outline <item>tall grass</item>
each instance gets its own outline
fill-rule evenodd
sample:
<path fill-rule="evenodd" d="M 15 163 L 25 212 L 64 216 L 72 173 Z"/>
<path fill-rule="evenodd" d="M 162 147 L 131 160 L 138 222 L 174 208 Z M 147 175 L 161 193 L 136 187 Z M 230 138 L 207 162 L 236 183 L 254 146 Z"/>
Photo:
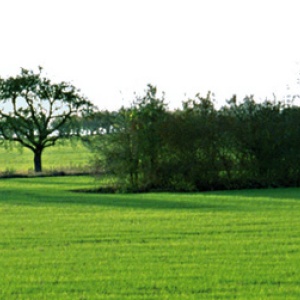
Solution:
<path fill-rule="evenodd" d="M 10 179 L 0 180 L 0 283 L 1 299 L 300 299 L 299 253 L 300 249 L 300 191 L 295 189 L 260 190 L 193 194 L 130 194 L 114 195 L 74 193 L 72 190 L 95 187 L 95 181 L 88 177 L 57 177 L 53 178 Z"/>

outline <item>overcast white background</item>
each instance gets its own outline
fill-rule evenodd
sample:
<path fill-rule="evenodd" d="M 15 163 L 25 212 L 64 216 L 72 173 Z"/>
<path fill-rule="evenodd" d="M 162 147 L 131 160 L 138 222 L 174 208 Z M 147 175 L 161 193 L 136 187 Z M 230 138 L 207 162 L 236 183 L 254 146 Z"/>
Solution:
<path fill-rule="evenodd" d="M 235 93 L 240 97 L 253 93 L 258 98 L 285 93 L 287 84 L 297 89 L 296 81 L 300 58 L 300 25 L 299 10 L 300 2 L 296 0 L 172 0 L 50 0 L 0 0 L 1 45 L 0 50 L 0 77 L 18 74 L 21 67 L 37 70 L 38 65 L 43 66 L 48 76 L 54 80 L 70 81 L 101 109 L 117 109 L 133 100 L 133 92 L 141 94 L 148 83 L 156 85 L 160 91 L 165 91 L 170 107 L 179 107 L 182 100 L 192 97 L 198 92 L 204 95 L 210 90 L 214 92 L 219 103 L 229 98 Z"/>

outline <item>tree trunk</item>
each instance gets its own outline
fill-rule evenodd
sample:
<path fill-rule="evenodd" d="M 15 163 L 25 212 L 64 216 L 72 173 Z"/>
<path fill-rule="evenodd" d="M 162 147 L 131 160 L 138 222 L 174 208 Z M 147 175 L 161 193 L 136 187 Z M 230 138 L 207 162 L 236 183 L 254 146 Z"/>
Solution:
<path fill-rule="evenodd" d="M 42 154 L 42 150 L 38 149 L 34 152 L 34 168 L 36 173 L 42 172 L 42 159 L 41 161 Z"/>

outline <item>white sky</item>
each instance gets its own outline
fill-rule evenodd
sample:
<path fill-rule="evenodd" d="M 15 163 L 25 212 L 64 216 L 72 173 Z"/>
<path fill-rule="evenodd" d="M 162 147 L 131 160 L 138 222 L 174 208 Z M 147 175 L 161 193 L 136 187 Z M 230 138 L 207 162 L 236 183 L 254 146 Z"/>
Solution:
<path fill-rule="evenodd" d="M 55 80 L 70 81 L 101 109 L 116 109 L 131 102 L 134 98 L 133 92 L 141 94 L 149 83 L 157 86 L 160 91 L 165 91 L 170 107 L 179 107 L 182 100 L 192 97 L 198 92 L 205 95 L 209 89 L 214 92 L 219 103 L 237 93 L 240 97 L 251 94 L 264 98 L 274 92 L 279 95 L 287 85 L 296 82 L 300 58 L 300 22 L 299 13 L 300 1 L 294 0 L 97 0 L 0 0 L 1 47 L 0 52 L 0 76 L 4 77 L 18 74 L 21 67 L 37 70 L 37 66 L 43 66 L 48 76 Z"/>

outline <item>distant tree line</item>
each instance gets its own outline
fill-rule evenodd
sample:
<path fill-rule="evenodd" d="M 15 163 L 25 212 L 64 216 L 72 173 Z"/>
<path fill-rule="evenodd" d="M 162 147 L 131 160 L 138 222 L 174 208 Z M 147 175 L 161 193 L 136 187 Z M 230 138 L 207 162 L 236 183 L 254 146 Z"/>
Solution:
<path fill-rule="evenodd" d="M 277 101 L 265 101 L 261 103 L 256 103 L 253 97 L 246 97 L 240 104 L 234 95 L 223 108 L 216 109 L 210 93 L 205 97 L 198 95 L 193 99 L 183 102 L 183 108 L 173 111 L 169 111 L 163 95 L 159 98 L 155 87 L 149 85 L 143 97 L 138 97 L 130 108 L 122 108 L 117 112 L 104 112 L 98 114 L 98 123 L 102 129 L 106 128 L 102 134 L 89 138 L 89 145 L 97 154 L 94 164 L 96 170 L 114 175 L 118 179 L 117 188 L 132 191 L 162 190 L 183 191 L 199 191 L 208 190 L 294 186 L 300 186 L 300 108 L 296 106 L 286 105 Z"/>
<path fill-rule="evenodd" d="M 291 104 L 287 105 L 276 100 L 257 103 L 251 95 L 239 103 L 234 95 L 222 108 L 216 109 L 210 93 L 203 97 L 198 94 L 192 99 L 183 102 L 182 108 L 174 111 L 169 110 L 163 95 L 158 97 L 156 87 L 148 85 L 144 95 L 136 98 L 129 109 L 123 107 L 116 111 L 100 111 L 72 85 L 66 82 L 54 83 L 42 76 L 42 67 L 38 72 L 22 69 L 20 75 L 0 80 L 0 141 L 16 143 L 31 150 L 34 155 L 34 172 L 42 172 L 42 153 L 48 147 L 54 146 L 58 140 L 73 137 L 81 137 L 84 143 L 96 153 L 93 165 L 95 172 L 101 174 L 110 174 L 117 179 L 115 188 L 131 191 L 161 190 L 186 191 L 291 186 L 300 186 L 300 108 Z"/>

